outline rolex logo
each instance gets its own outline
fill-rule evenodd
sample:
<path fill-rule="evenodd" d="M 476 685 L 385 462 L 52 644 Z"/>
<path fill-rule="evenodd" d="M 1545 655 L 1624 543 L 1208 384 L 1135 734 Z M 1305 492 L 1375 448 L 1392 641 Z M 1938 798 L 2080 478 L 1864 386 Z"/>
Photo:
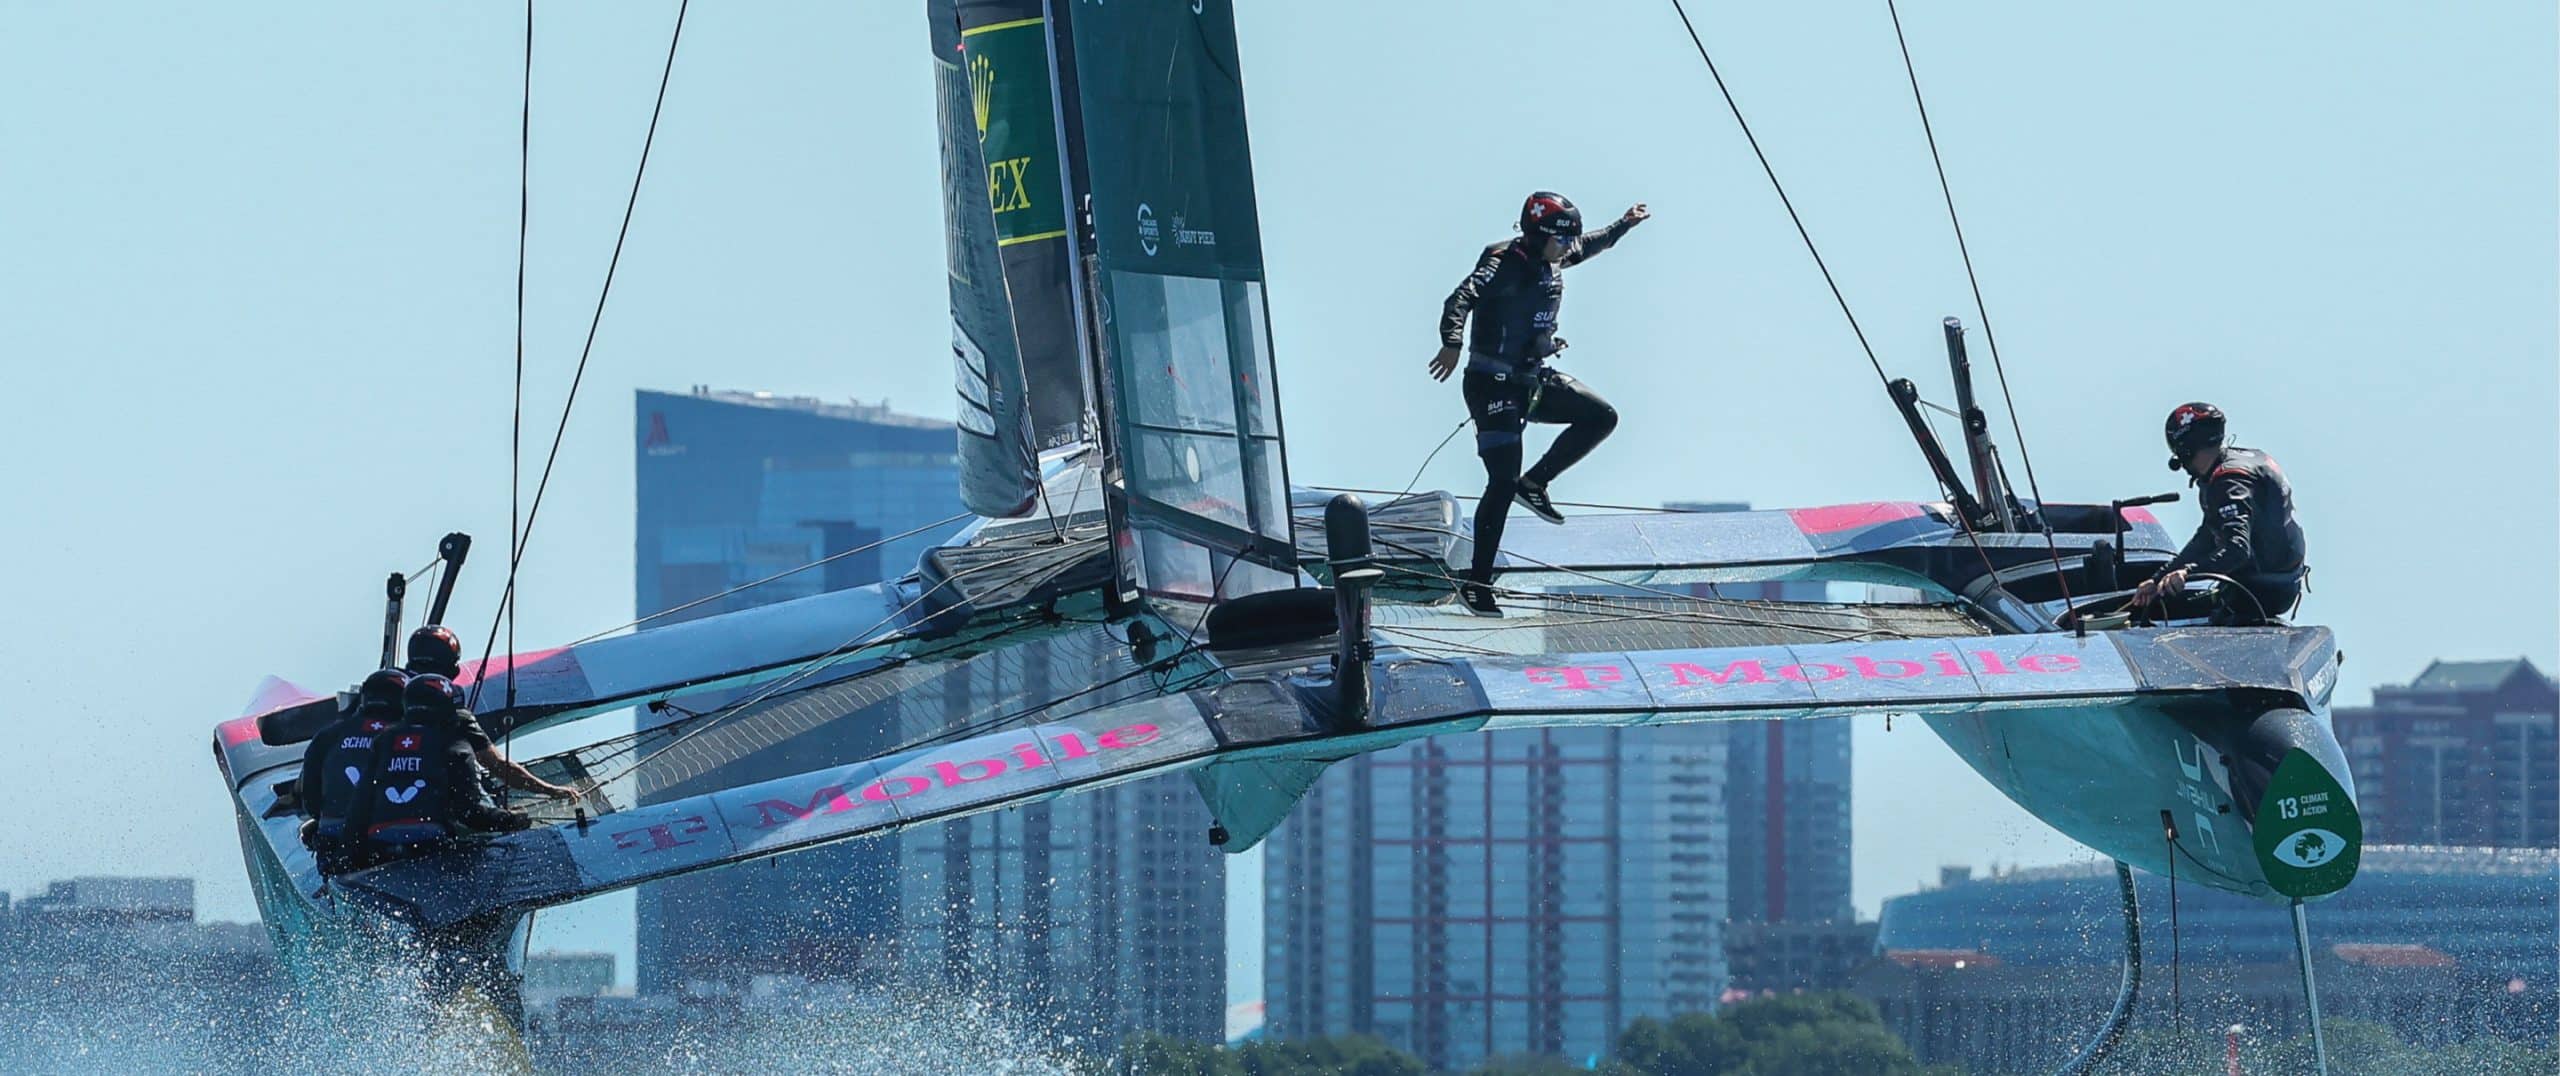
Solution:
<path fill-rule="evenodd" d="M 970 91 L 976 125 L 982 140 L 985 136 L 990 115 L 992 87 L 994 81 L 993 66 L 990 60 L 982 55 L 972 57 L 969 68 Z"/>

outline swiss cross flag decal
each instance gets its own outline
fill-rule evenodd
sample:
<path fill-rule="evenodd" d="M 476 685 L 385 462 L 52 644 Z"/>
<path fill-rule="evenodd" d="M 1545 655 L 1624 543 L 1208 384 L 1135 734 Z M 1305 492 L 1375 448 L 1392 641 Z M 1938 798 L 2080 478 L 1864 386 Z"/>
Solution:
<path fill-rule="evenodd" d="M 394 745 L 396 750 L 405 751 L 415 751 L 421 746 L 421 738 L 415 734 L 406 734 L 395 739 Z"/>

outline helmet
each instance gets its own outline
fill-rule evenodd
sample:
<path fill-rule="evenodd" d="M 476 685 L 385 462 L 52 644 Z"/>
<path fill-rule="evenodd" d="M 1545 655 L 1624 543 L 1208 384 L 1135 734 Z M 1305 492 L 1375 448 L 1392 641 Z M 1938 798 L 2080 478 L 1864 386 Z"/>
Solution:
<path fill-rule="evenodd" d="M 397 709 L 403 704 L 404 690 L 412 677 L 402 670 L 385 668 L 368 675 L 361 683 L 358 691 L 359 707 L 386 707 Z"/>
<path fill-rule="evenodd" d="M 438 720 L 447 719 L 465 704 L 464 692 L 445 676 L 434 674 L 420 674 L 410 678 L 404 690 L 404 699 L 407 713 L 413 721 L 423 716 Z"/>
<path fill-rule="evenodd" d="M 2187 459 L 2200 449 L 2221 444 L 2225 436 L 2226 416 L 2220 409 L 2209 403 L 2198 401 L 2183 404 L 2173 410 L 2166 421 L 2164 433 L 2171 455 L 2168 461 L 2169 469 L 2175 471 L 2183 468 Z"/>
<path fill-rule="evenodd" d="M 1550 191 L 1538 191 L 1530 195 L 1523 205 L 1519 226 L 1524 235 L 1535 237 L 1551 237 L 1571 240 L 1581 235 L 1583 228 L 1582 215 L 1569 199 Z"/>
<path fill-rule="evenodd" d="M 409 635 L 406 669 L 413 674 L 430 673 L 449 678 L 459 675 L 461 650 L 458 638 L 449 628 L 438 625 L 428 625 L 415 630 Z"/>

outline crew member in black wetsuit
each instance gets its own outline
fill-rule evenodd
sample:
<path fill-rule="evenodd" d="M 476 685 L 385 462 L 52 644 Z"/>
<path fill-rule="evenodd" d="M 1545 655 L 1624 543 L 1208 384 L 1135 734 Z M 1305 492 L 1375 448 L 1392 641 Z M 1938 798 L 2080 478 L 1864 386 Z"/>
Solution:
<path fill-rule="evenodd" d="M 497 808 L 488 801 L 470 745 L 459 736 L 457 721 L 464 701 L 462 691 L 442 675 L 422 674 L 412 677 L 404 690 L 404 720 L 374 737 L 371 758 L 345 820 L 349 841 L 357 842 L 356 865 L 363 866 L 425 852 L 470 832 L 506 832 L 528 829 L 531 820 L 521 812 Z"/>
<path fill-rule="evenodd" d="M 383 669 L 367 676 L 358 688 L 358 705 L 348 715 L 324 728 L 308 744 L 297 784 L 303 811 L 308 819 L 303 828 L 303 843 L 313 850 L 322 874 L 336 874 L 348 868 L 351 842 L 345 839 L 344 822 L 370 761 L 374 736 L 403 722 L 404 689 L 410 676 L 399 669 Z"/>
<path fill-rule="evenodd" d="M 2203 518 L 2195 535 L 2162 571 L 2136 589 L 2132 603 L 2139 608 L 2161 600 L 2170 619 L 2210 615 L 2217 623 L 2261 624 L 2290 612 L 2300 599 L 2307 570 L 2305 536 L 2294 514 L 2290 483 L 2274 459 L 2263 451 L 2225 444 L 2226 416 L 2210 403 L 2192 402 L 2176 407 L 2166 422 L 2170 469 L 2187 471 L 2193 484 L 2202 488 Z M 2237 594 L 2228 583 L 2218 589 L 2209 607 L 2186 598 L 2183 589 L 2191 574 L 2221 575 L 2237 582 Z"/>
<path fill-rule="evenodd" d="M 1492 570 L 1509 507 L 1515 500 L 1548 522 L 1563 522 L 1548 493 L 1550 483 L 1613 432 L 1619 416 L 1607 402 L 1576 380 L 1548 366 L 1548 359 L 1567 345 L 1555 332 L 1563 291 L 1562 271 L 1610 248 L 1650 212 L 1640 203 L 1606 227 L 1585 235 L 1580 211 L 1561 195 L 1541 190 L 1529 196 L 1520 215 L 1520 238 L 1485 247 L 1474 269 L 1447 298 L 1439 327 L 1443 345 L 1428 367 L 1434 380 L 1446 380 L 1457 368 L 1463 343 L 1467 366 L 1461 385 L 1477 434 L 1477 444 L 1489 481 L 1474 518 L 1474 560 L 1460 591 L 1466 608 L 1482 616 L 1502 615 L 1491 594 Z M 1540 460 L 1524 473 L 1522 433 L 1526 422 L 1568 425 Z"/>
<path fill-rule="evenodd" d="M 497 751 L 494 743 L 468 708 L 458 710 L 456 735 L 468 745 L 481 766 L 507 786 L 553 798 L 575 797 L 576 790 L 545 781 Z M 454 631 L 439 625 L 428 625 L 413 631 L 408 640 L 406 670 L 414 675 L 430 674 L 452 679 L 460 677 L 460 645 Z"/>

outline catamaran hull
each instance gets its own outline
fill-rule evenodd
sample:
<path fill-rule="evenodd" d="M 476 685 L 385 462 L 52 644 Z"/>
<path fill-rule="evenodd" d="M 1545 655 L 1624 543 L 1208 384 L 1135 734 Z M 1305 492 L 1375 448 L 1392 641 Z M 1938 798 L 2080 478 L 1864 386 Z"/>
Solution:
<path fill-rule="evenodd" d="M 399 906 L 371 899 L 360 892 L 324 885 L 314 860 L 293 832 L 299 821 L 293 817 L 265 819 L 248 802 L 258 794 L 254 781 L 235 801 L 235 814 L 252 888 L 281 968 L 295 987 L 299 1015 L 323 1027 L 344 1026 L 408 1006 L 431 1012 L 449 1026 L 487 1030 L 476 1055 L 506 1058 L 523 1054 L 521 968 L 513 964 L 530 926 L 521 910 L 501 907 L 458 924 L 419 924 Z"/>
<path fill-rule="evenodd" d="M 1982 711 L 1925 715 L 1927 725 L 1987 781 L 2042 822 L 2111 858 L 2157 874 L 2177 874 L 2276 902 L 2292 896 L 2273 885 L 2259 851 L 2258 826 L 2292 822 L 2268 802 L 2275 772 L 2297 754 L 2321 766 L 2345 791 L 2342 803 L 2324 803 L 2322 819 L 2331 831 L 2356 809 L 2343 752 L 2330 730 L 2327 713 L 2276 705 L 2252 714 L 2189 705 L 2140 703 L 2121 707 Z M 2314 866 L 2351 877 L 2356 847 L 2350 843 Z"/>

